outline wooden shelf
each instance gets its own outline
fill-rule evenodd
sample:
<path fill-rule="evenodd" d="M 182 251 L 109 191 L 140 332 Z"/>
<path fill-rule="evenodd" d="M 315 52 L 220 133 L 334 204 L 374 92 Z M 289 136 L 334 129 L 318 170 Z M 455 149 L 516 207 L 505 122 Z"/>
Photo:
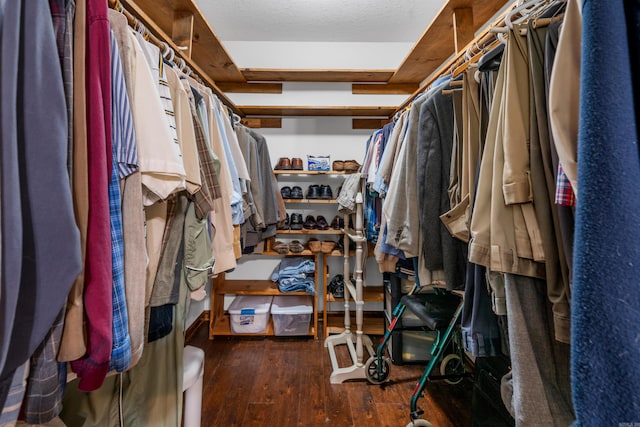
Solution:
<path fill-rule="evenodd" d="M 285 203 L 309 203 L 328 204 L 336 204 L 338 200 L 334 199 L 283 199 Z"/>
<path fill-rule="evenodd" d="M 282 295 L 310 295 L 305 292 L 294 292 L 282 293 L 278 288 L 278 284 L 270 280 L 235 280 L 233 281 L 227 281 L 214 291 L 218 294 L 252 295 L 269 295 L 273 296 Z"/>
<path fill-rule="evenodd" d="M 252 255 L 273 256 L 315 256 L 315 253 L 308 249 L 304 249 L 303 251 L 298 253 L 296 252 L 288 252 L 284 254 L 282 254 L 276 251 L 265 251 L 261 253 L 263 254 L 254 254 Z"/>
<path fill-rule="evenodd" d="M 319 82 L 385 82 L 391 78 L 395 70 L 360 70 L 338 69 L 277 69 L 255 68 L 244 68 L 240 70 L 242 74 L 247 81 L 265 81 L 272 82 L 276 81 Z"/>
<path fill-rule="evenodd" d="M 275 333 L 273 324 L 273 320 L 274 319 L 270 318 L 267 324 L 265 332 L 253 334 L 244 333 L 240 334 L 234 333 L 231 330 L 230 320 L 230 316 L 227 312 L 223 316 L 219 316 L 211 328 L 212 335 L 244 337 L 249 336 L 275 336 Z M 313 326 L 310 326 L 308 333 L 300 336 L 315 336 L 315 331 Z"/>
<path fill-rule="evenodd" d="M 363 333 L 369 335 L 384 335 L 385 331 L 384 316 L 383 312 L 364 312 Z M 324 325 L 325 333 L 325 337 L 329 334 L 337 334 L 344 331 L 344 312 L 333 312 L 327 313 L 326 322 Z M 352 331 L 355 331 L 355 316 L 352 316 Z"/>
<path fill-rule="evenodd" d="M 335 235 L 341 235 L 345 233 L 341 230 L 335 230 L 331 229 L 327 230 L 311 230 L 304 229 L 300 230 L 277 230 L 277 234 L 286 234 L 309 235 L 320 234 Z"/>
<path fill-rule="evenodd" d="M 383 287 L 381 286 L 364 286 L 363 289 L 363 294 L 364 302 L 384 302 Z M 344 298 L 336 298 L 329 292 L 327 292 L 325 300 L 330 303 L 339 302 L 344 302 Z M 350 303 L 353 302 L 350 298 Z M 342 313 L 343 317 L 345 315 Z"/>
<path fill-rule="evenodd" d="M 395 112 L 398 106 L 264 106 L 247 105 L 238 107 L 246 116 L 264 116 L 283 117 L 287 116 L 291 117 L 300 116 L 325 117 L 358 117 L 365 116 L 390 118 Z"/>
<path fill-rule="evenodd" d="M 356 173 L 358 171 L 337 171 L 333 170 L 325 171 L 319 171 L 297 170 L 285 170 L 279 169 L 277 170 L 273 170 L 273 173 L 277 175 L 339 175 Z"/>

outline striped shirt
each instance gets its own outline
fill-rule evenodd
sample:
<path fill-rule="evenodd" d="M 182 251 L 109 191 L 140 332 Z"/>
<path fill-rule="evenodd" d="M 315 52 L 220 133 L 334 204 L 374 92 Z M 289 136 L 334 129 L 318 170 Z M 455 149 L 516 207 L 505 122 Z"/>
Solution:
<path fill-rule="evenodd" d="M 114 33 L 110 31 L 111 48 L 112 116 L 112 144 L 113 164 L 111 178 L 108 191 L 109 197 L 112 258 L 112 310 L 113 314 L 112 323 L 112 330 L 113 338 L 109 370 L 115 370 L 121 372 L 127 369 L 131 360 L 131 344 L 128 327 L 128 319 L 125 292 L 124 275 L 124 247 L 122 225 L 121 197 L 119 183 L 121 178 L 133 172 L 136 168 L 137 158 L 130 160 L 132 146 L 135 151 L 132 121 L 117 42 Z"/>
<path fill-rule="evenodd" d="M 196 216 L 199 220 L 206 218 L 213 209 L 215 199 L 221 197 L 220 184 L 219 185 L 218 175 L 220 171 L 220 163 L 211 149 L 211 145 L 207 141 L 200 115 L 196 106 L 204 107 L 202 100 L 202 96 L 192 87 L 191 92 L 190 101 L 199 159 L 202 186 L 200 190 L 193 194 L 193 199 L 195 204 Z"/>
<path fill-rule="evenodd" d="M 182 155 L 177 135 L 175 116 L 170 89 L 167 79 L 163 58 L 158 47 L 143 39 L 142 40 L 140 35 L 139 40 L 144 53 L 153 75 L 157 78 L 158 89 L 162 106 L 164 110 L 168 125 L 170 134 L 180 158 L 182 158 Z"/>

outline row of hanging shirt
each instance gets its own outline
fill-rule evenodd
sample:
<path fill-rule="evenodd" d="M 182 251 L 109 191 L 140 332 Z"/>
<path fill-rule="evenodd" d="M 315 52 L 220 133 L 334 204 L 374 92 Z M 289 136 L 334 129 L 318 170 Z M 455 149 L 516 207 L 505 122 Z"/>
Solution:
<path fill-rule="evenodd" d="M 58 414 L 65 375 L 48 375 L 65 361 L 79 377 L 79 388 L 88 391 L 99 388 L 108 372 L 123 372 L 136 366 L 148 342 L 161 339 L 174 328 L 183 331 L 173 308 L 186 309 L 179 297 L 183 285 L 192 291 L 200 290 L 213 274 L 233 269 L 246 243 L 258 244 L 282 218 L 265 137 L 231 120 L 224 104 L 206 87 L 176 66 L 139 32 L 129 28 L 126 17 L 96 1 L 79 2 L 76 11 L 73 2 L 52 0 L 48 10 L 25 11 L 8 4 L 3 9 L 3 31 L 19 33 L 23 14 L 38 22 L 28 36 L 16 36 L 16 58 L 24 56 L 35 46 L 44 46 L 36 63 L 3 61 L 3 69 L 10 75 L 36 76 L 32 80 L 20 79 L 13 84 L 28 104 L 8 96 L 2 100 L 13 108 L 3 108 L 4 131 L 9 137 L 3 137 L 3 242 L 2 299 L 4 321 L 2 331 L 2 401 L 8 423 L 21 407 L 28 423 L 46 423 Z M 34 390 L 32 383 L 50 391 L 47 403 L 36 390 L 21 401 L 25 390 Z M 41 204 L 35 217 L 25 206 L 37 200 Z M 9 387 L 15 401 L 5 401 Z M 19 157 L 20 146 L 32 150 Z M 167 314 L 174 317 L 167 327 Z M 22 178 L 36 172 L 35 178 Z"/>

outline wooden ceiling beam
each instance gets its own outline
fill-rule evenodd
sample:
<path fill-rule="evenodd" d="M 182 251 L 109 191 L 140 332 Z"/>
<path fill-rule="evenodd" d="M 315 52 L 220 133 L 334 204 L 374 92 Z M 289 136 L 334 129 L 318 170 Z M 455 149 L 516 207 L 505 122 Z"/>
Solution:
<path fill-rule="evenodd" d="M 377 106 L 237 106 L 249 118 L 257 116 L 271 116 L 275 117 L 292 116 L 322 116 L 345 117 L 379 117 L 388 118 L 394 113 L 397 107 L 391 106 L 385 106 L 381 107 Z"/>
<path fill-rule="evenodd" d="M 379 129 L 387 123 L 390 120 L 388 119 L 352 118 L 352 129 L 357 130 L 372 130 Z"/>
<path fill-rule="evenodd" d="M 453 23 L 454 45 L 454 52 L 458 53 L 460 49 L 473 40 L 475 31 L 475 28 L 473 24 L 473 9 L 470 7 L 466 7 L 462 8 L 457 8 L 453 9 Z"/>
<path fill-rule="evenodd" d="M 314 69 L 271 69 L 249 68 L 243 68 L 241 71 L 245 79 L 250 82 L 344 82 L 352 83 L 355 82 L 386 82 L 394 74 L 394 70 L 368 70 Z"/>
<path fill-rule="evenodd" d="M 459 10 L 457 17 L 464 30 L 459 33 L 459 47 L 467 44 L 466 40 L 487 22 L 504 6 L 513 0 L 449 0 L 442 8 L 438 14 L 413 47 L 389 81 L 391 83 L 421 82 L 435 71 L 442 64 L 450 58 L 456 51 L 454 31 L 454 10 Z M 467 12 L 462 11 L 466 9 L 472 9 L 471 20 Z M 472 23 L 472 27 L 468 27 L 469 19 Z"/>
<path fill-rule="evenodd" d="M 141 22 L 146 28 L 152 42 L 160 47 L 162 41 L 175 51 L 176 57 L 180 57 L 184 60 L 186 65 L 202 79 L 206 85 L 210 87 L 219 98 L 236 113 L 242 116 L 244 115 L 227 96 L 217 86 L 210 76 L 199 66 L 197 62 L 190 58 L 174 43 L 173 39 L 158 26 L 149 15 L 135 3 L 131 0 L 119 0 L 125 7 L 124 14 L 131 26 L 136 22 Z M 114 8 L 116 5 L 116 0 L 109 0 L 109 7 Z"/>
<path fill-rule="evenodd" d="M 192 12 L 186 11 L 174 11 L 174 18 L 171 35 L 172 39 L 176 45 L 182 48 L 182 52 L 190 59 L 192 55 L 192 43 L 194 31 L 194 16 Z"/>
<path fill-rule="evenodd" d="M 354 83 L 352 86 L 352 94 L 411 94 L 420 86 L 416 83 L 399 83 L 395 84 L 391 83 Z"/>
<path fill-rule="evenodd" d="M 224 82 L 217 82 L 218 87 L 226 93 L 257 93 L 282 94 L 282 83 L 268 83 L 262 82 L 252 83 Z"/>
<path fill-rule="evenodd" d="M 134 0 L 120 0 L 125 7 L 137 4 L 162 31 L 167 34 L 173 34 L 174 21 L 176 12 L 182 14 L 189 13 L 193 14 L 193 35 L 191 43 L 191 57 L 214 81 L 245 82 L 244 77 L 203 15 L 193 0 Z M 180 46 L 185 47 L 183 45 L 176 43 Z"/>
<path fill-rule="evenodd" d="M 282 128 L 282 118 L 243 118 L 241 122 L 244 125 L 250 128 L 260 129 L 261 128 Z"/>

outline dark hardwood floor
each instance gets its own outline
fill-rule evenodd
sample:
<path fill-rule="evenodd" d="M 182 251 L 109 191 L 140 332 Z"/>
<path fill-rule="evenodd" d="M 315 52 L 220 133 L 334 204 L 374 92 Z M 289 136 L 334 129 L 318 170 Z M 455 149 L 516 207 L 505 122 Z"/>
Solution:
<path fill-rule="evenodd" d="M 344 427 L 405 426 L 409 420 L 409 402 L 411 394 L 424 368 L 419 365 L 392 366 L 390 375 L 391 381 L 383 386 L 373 385 L 365 381 L 352 381 L 341 384 L 330 384 L 331 364 L 328 352 L 324 347 L 322 339 L 270 337 L 259 338 L 239 337 L 216 337 L 214 341 L 207 338 L 207 326 L 201 325 L 187 343 L 202 348 L 206 354 L 204 378 L 202 427 L 254 426 L 259 427 L 327 426 Z M 456 385 L 449 385 L 442 381 L 433 381 L 428 384 L 424 398 L 419 399 L 419 406 L 426 412 L 422 417 L 437 427 L 465 427 L 471 425 L 471 404 L 472 382 L 468 378 Z M 346 350 L 337 354 L 345 366 L 348 357 Z"/>

